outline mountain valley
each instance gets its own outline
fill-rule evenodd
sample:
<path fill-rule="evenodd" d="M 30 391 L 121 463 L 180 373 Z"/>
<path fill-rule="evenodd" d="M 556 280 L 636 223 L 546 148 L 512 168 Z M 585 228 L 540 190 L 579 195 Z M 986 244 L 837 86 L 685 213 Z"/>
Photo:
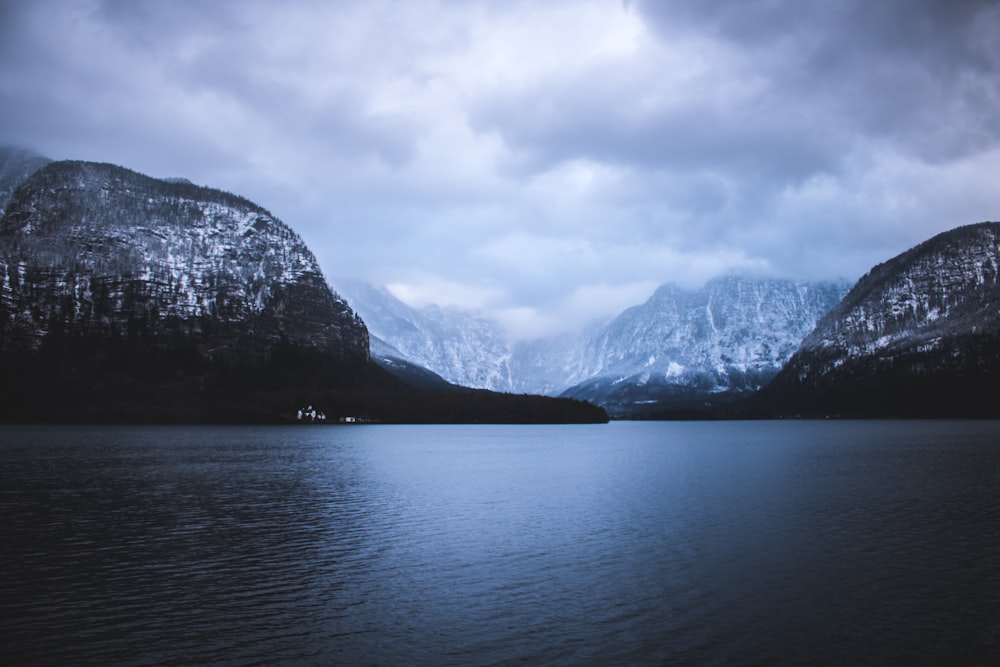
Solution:
<path fill-rule="evenodd" d="M 706 404 L 748 396 L 769 382 L 817 322 L 848 291 L 846 282 L 797 282 L 785 280 L 729 277 L 713 280 L 699 290 L 686 290 L 663 284 L 646 303 L 628 309 L 605 325 L 548 339 L 504 344 L 499 324 L 459 311 L 446 312 L 435 307 L 418 310 L 408 307 L 385 290 L 354 284 L 345 292 L 369 327 L 374 338 L 384 342 L 384 359 L 401 359 L 423 366 L 452 382 L 468 384 L 486 380 L 490 389 L 565 396 L 597 403 L 619 416 L 633 416 L 673 408 L 700 408 Z"/>

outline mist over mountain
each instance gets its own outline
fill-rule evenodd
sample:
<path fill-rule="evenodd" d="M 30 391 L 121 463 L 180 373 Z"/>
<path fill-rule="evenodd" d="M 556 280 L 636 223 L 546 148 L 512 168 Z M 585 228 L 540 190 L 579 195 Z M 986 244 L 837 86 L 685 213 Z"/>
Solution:
<path fill-rule="evenodd" d="M 996 416 L 991 388 L 1000 374 L 997 222 L 957 228 L 876 267 L 852 288 L 843 281 L 802 282 L 732 276 L 713 280 L 697 291 L 664 284 L 644 304 L 628 309 L 606 325 L 549 339 L 505 345 L 498 325 L 470 314 L 433 308 L 414 311 L 384 290 L 354 290 L 360 309 L 378 303 L 372 311 L 381 356 L 398 364 L 414 364 L 470 384 L 491 377 L 493 388 L 565 396 L 602 405 L 614 416 L 633 417 L 794 414 L 876 416 Z"/>
<path fill-rule="evenodd" d="M 390 370 L 412 365 L 419 366 L 449 382 L 460 385 L 506 392 L 554 395 L 569 386 L 568 379 L 579 365 L 587 330 L 534 341 L 511 343 L 500 323 L 482 316 L 455 308 L 444 308 L 434 305 L 418 309 L 407 305 L 384 288 L 354 279 L 336 278 L 336 287 L 361 315 L 370 331 L 372 358 Z"/>
<path fill-rule="evenodd" d="M 33 174 L 51 161 L 29 151 L 13 147 L 0 146 L 0 219 L 2 217 L 6 208 L 15 189 Z"/>
<path fill-rule="evenodd" d="M 469 368 L 503 368 L 510 390 L 558 395 L 589 401 L 605 407 L 613 416 L 634 417 L 810 415 L 887 416 L 997 416 L 1000 412 L 993 397 L 1000 370 L 999 222 L 960 227 L 935 237 L 874 268 L 852 287 L 843 281 L 806 282 L 733 276 L 715 279 L 696 291 L 663 284 L 645 303 L 628 309 L 605 325 L 553 338 L 501 346 L 497 329 L 468 314 L 435 320 L 438 327 L 454 329 L 440 338 L 427 323 L 413 324 L 418 314 L 382 290 L 383 308 L 394 313 L 393 327 L 384 327 L 384 318 L 374 318 L 388 357 L 407 358 L 406 336 L 440 351 L 412 361 L 446 377 L 456 377 Z M 477 343 L 477 331 L 490 331 L 489 345 Z"/>
<path fill-rule="evenodd" d="M 588 358 L 588 344 L 602 329 L 601 322 L 593 322 L 580 331 L 571 331 L 540 339 L 518 342 L 513 346 L 510 362 L 513 383 L 516 390 L 521 391 L 543 393 L 549 395 L 558 395 L 573 384 L 574 378 L 578 377 Z"/>
<path fill-rule="evenodd" d="M 990 222 L 960 227 L 938 235 L 876 267 L 859 280 L 837 307 L 822 319 L 767 390 L 766 397 L 781 409 L 811 415 L 840 414 L 862 416 L 997 416 L 996 384 L 1000 376 L 1000 223 Z"/>

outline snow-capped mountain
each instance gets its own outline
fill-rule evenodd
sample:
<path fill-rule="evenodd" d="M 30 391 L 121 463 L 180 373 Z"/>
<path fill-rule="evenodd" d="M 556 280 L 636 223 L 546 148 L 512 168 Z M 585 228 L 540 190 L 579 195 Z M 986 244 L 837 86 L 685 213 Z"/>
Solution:
<path fill-rule="evenodd" d="M 716 397 L 750 394 L 766 384 L 778 371 L 821 317 L 837 304 L 847 290 L 846 282 L 796 282 L 789 280 L 726 277 L 711 281 L 699 290 L 684 290 L 671 284 L 660 287 L 647 302 L 624 311 L 587 343 L 584 362 L 569 379 L 577 382 L 562 395 L 591 400 L 623 413 L 674 405 L 694 405 Z"/>
<path fill-rule="evenodd" d="M 469 314 L 432 307 L 415 311 L 384 290 L 351 281 L 338 281 L 338 289 L 364 318 L 373 336 L 373 355 L 417 363 L 455 383 L 507 391 L 566 395 L 629 411 L 632 406 L 755 390 L 770 380 L 816 323 L 846 293 L 847 284 L 836 282 L 797 283 L 785 280 L 734 278 L 715 279 L 700 290 L 689 291 L 665 284 L 643 305 L 630 308 L 606 325 L 582 332 L 529 342 L 506 343 L 500 325 Z"/>
<path fill-rule="evenodd" d="M 483 388 L 499 391 L 511 391 L 513 385 L 509 363 L 511 351 L 502 328 L 498 323 L 460 310 L 432 305 L 418 310 L 407 305 L 384 289 L 353 279 L 336 279 L 336 287 L 366 323 L 372 339 L 372 357 L 384 365 L 403 360 L 429 369 L 449 382 L 466 387 Z"/>
<path fill-rule="evenodd" d="M 854 414 L 996 414 L 996 381 L 1000 376 L 1000 222 L 963 226 L 939 235 L 872 269 L 816 327 L 767 391 L 807 412 L 843 411 Z"/>
<path fill-rule="evenodd" d="M 557 395 L 572 385 L 572 379 L 578 377 L 587 362 L 588 343 L 600 329 L 599 324 L 593 323 L 581 331 L 569 332 L 546 338 L 528 341 L 520 341 L 513 346 L 510 363 L 515 391 L 553 395 Z"/>
<path fill-rule="evenodd" d="M 312 253 L 294 232 L 261 207 L 234 195 L 185 183 L 160 181 L 114 165 L 79 162 L 53 162 L 32 174 L 13 193 L 0 222 L 0 362 L 5 370 L 0 385 L 0 413 L 45 418 L 54 412 L 78 419 L 119 419 L 122 414 L 171 419 L 206 419 L 223 413 L 243 419 L 261 419 L 252 397 L 275 391 L 294 391 L 303 385 L 333 387 L 339 371 L 362 377 L 368 364 L 369 346 L 365 325 L 328 286 Z M 265 408 L 273 418 L 276 403 L 270 398 Z"/>
<path fill-rule="evenodd" d="M 367 358 L 368 344 L 365 328 L 344 301 L 330 291 L 313 255 L 296 234 L 264 209 L 231 194 L 183 183 L 159 181 L 115 165 L 57 161 L 36 172 L 16 190 L 0 223 L 0 264 L 4 346 L 37 349 L 54 327 L 114 334 L 141 325 L 162 332 L 179 327 L 212 331 L 214 356 L 249 344 L 245 339 L 252 337 L 255 345 L 283 339 L 345 357 Z"/>

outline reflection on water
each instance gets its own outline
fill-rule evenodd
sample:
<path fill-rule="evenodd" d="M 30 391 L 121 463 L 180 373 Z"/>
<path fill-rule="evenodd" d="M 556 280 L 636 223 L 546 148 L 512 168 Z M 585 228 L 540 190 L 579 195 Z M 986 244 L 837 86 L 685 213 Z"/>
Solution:
<path fill-rule="evenodd" d="M 4 664 L 580 664 L 691 663 L 776 664 L 996 663 L 1000 654 L 1000 422 L 736 422 L 730 423 L 617 423 L 595 426 L 404 426 L 252 428 L 0 427 L 0 506 L 5 528 L 0 553 L 0 624 Z"/>

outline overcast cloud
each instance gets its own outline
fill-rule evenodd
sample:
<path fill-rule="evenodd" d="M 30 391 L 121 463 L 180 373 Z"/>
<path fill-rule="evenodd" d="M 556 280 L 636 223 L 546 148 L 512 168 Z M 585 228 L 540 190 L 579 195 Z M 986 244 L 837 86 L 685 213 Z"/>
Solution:
<path fill-rule="evenodd" d="M 795 278 L 858 278 L 872 266 L 944 229 L 1000 217 L 1000 3 L 967 0 L 691 1 L 551 0 L 546 2 L 370 1 L 272 1 L 10 0 L 0 3 L 0 141 L 56 158 L 114 162 L 154 176 L 179 176 L 248 196 L 301 233 L 334 285 L 342 274 L 386 285 L 411 304 L 463 305 L 502 319 L 516 338 L 550 333 L 643 301 L 663 281 L 695 286 L 724 273 L 753 273 Z"/>

